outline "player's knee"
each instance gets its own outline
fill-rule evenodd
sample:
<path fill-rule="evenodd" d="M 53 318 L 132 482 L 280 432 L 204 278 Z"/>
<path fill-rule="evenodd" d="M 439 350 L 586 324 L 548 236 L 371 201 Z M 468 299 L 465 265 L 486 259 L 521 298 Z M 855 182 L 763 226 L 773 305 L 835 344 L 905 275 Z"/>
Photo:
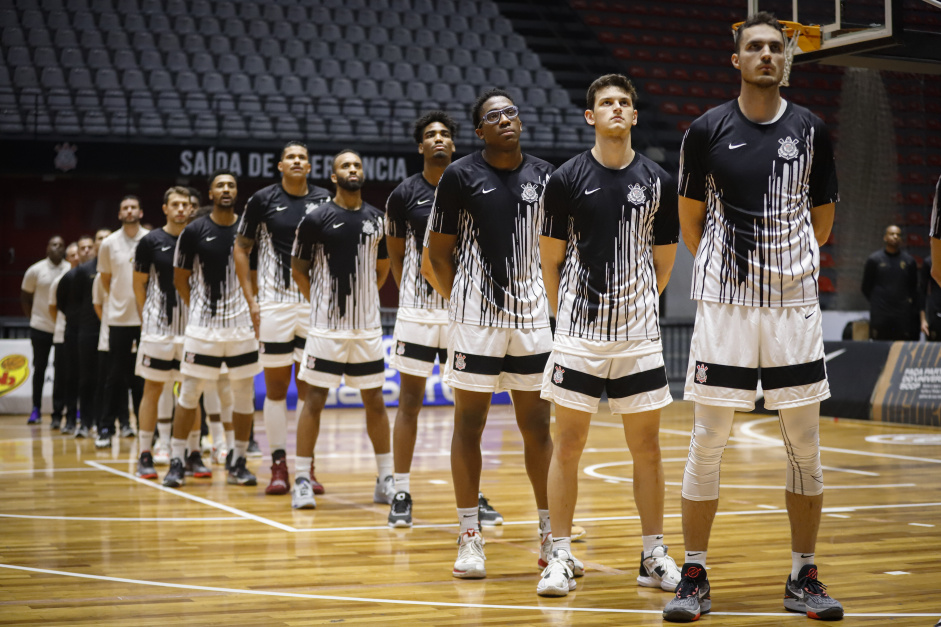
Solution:
<path fill-rule="evenodd" d="M 196 409 L 198 406 L 199 398 L 202 393 L 205 382 L 202 380 L 190 377 L 188 377 L 181 383 L 178 401 L 179 406 L 185 409 Z"/>
<path fill-rule="evenodd" d="M 780 410 L 781 429 L 788 460 L 788 466 L 786 480 L 786 490 L 793 493 L 808 496 L 815 496 L 821 494 L 824 488 L 819 449 L 819 403 L 806 406 Z"/>
<path fill-rule="evenodd" d="M 717 499 L 719 494 L 719 478 L 722 454 L 727 443 L 734 417 L 734 408 L 708 406 L 697 404 L 694 411 L 695 421 L 683 482 L 682 496 L 690 500 L 700 501 Z"/>
<path fill-rule="evenodd" d="M 235 385 L 231 386 L 232 403 L 234 412 L 240 414 L 254 414 L 253 387 L 250 378 Z"/>

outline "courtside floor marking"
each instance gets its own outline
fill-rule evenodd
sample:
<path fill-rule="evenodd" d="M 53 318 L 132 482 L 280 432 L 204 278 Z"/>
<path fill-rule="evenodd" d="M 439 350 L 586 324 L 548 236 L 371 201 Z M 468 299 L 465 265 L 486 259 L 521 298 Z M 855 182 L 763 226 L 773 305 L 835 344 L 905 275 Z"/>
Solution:
<path fill-rule="evenodd" d="M 157 522 L 161 523 L 174 522 L 195 522 L 218 521 L 249 520 L 239 516 L 221 517 L 166 518 L 126 517 L 93 517 L 71 516 L 53 516 L 31 515 L 0 514 L 0 518 L 27 519 L 77 521 L 127 522 Z"/>
<path fill-rule="evenodd" d="M 274 591 L 227 588 L 210 586 L 188 585 L 77 573 L 4 564 L 0 564 L 0 568 L 84 579 L 186 590 L 194 590 L 227 594 L 242 594 L 260 596 L 293 598 L 317 600 L 436 607 L 449 607 L 475 609 L 496 609 L 541 612 L 572 612 L 662 615 L 662 610 L 645 610 L 610 608 L 589 608 L 566 606 L 485 604 L 406 600 L 309 594 Z M 875 617 L 886 618 L 909 617 L 935 617 L 937 613 L 847 613 L 844 617 Z M 710 612 L 714 616 L 747 616 L 774 617 L 795 616 L 787 612 Z"/>

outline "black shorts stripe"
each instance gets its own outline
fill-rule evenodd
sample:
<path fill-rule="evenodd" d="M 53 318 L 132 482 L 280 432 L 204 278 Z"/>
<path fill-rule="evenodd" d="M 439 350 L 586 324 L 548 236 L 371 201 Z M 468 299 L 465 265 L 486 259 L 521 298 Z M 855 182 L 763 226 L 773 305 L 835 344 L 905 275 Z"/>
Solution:
<path fill-rule="evenodd" d="M 188 352 L 185 356 L 185 362 L 197 365 L 214 368 L 220 368 L 224 362 L 228 367 L 233 368 L 257 363 L 258 359 L 258 351 L 251 351 L 251 352 L 239 355 L 227 357 L 212 356 L 199 354 Z"/>
<path fill-rule="evenodd" d="M 433 363 L 440 352 L 438 348 L 397 340 L 395 350 L 396 354 L 400 356 L 427 362 Z M 445 359 L 447 358 L 445 349 Z"/>
<path fill-rule="evenodd" d="M 539 354 L 522 356 L 505 355 L 502 370 L 507 373 L 526 375 L 537 374 L 543 372 L 551 352 L 547 352 Z"/>
<path fill-rule="evenodd" d="M 699 385 L 745 390 L 756 390 L 758 381 L 758 368 L 752 368 L 723 365 L 697 361 L 694 373 L 694 382 Z"/>
<path fill-rule="evenodd" d="M 232 368 L 244 366 L 256 363 L 258 362 L 258 350 L 243 354 L 224 358 L 224 361 L 228 367 Z"/>
<path fill-rule="evenodd" d="M 384 373 L 385 369 L 384 360 L 381 359 L 369 362 L 351 363 L 345 364 L 344 373 L 350 376 L 366 376 Z"/>
<path fill-rule="evenodd" d="M 298 349 L 302 351 L 306 348 L 306 338 L 299 336 L 295 335 L 293 342 L 293 348 Z"/>
<path fill-rule="evenodd" d="M 178 359 L 167 360 L 151 357 L 145 354 L 142 359 L 142 366 L 153 370 L 164 371 L 179 370 L 180 362 Z"/>
<path fill-rule="evenodd" d="M 455 370 L 468 373 L 495 376 L 502 372 L 514 374 L 528 375 L 542 373 L 551 353 L 549 352 L 534 355 L 518 356 L 507 355 L 503 357 L 495 357 L 476 355 L 455 350 L 452 366 Z"/>
<path fill-rule="evenodd" d="M 661 389 L 667 386 L 668 381 L 664 365 L 654 369 L 640 372 L 613 379 L 608 380 L 606 390 L 609 398 L 624 398 Z"/>
<path fill-rule="evenodd" d="M 763 390 L 770 390 L 814 384 L 826 379 L 826 371 L 824 359 L 822 358 L 813 362 L 786 366 L 761 368 L 760 374 Z"/>
<path fill-rule="evenodd" d="M 563 389 L 593 397 L 594 398 L 600 398 L 605 387 L 606 379 L 585 373 L 554 363 L 552 380 L 554 385 Z M 561 377 L 561 381 L 557 380 Z"/>
<path fill-rule="evenodd" d="M 261 342 L 261 353 L 271 355 L 282 355 L 292 353 L 296 346 L 296 342 Z M 303 350 L 303 345 L 301 347 Z"/>

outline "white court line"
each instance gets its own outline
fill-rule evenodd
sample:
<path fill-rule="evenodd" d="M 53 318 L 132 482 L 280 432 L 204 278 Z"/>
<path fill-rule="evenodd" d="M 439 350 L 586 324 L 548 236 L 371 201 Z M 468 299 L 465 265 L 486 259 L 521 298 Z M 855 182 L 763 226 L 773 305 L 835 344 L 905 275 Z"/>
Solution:
<path fill-rule="evenodd" d="M 842 472 L 852 474 L 856 474 L 864 476 L 878 477 L 882 474 L 873 472 L 850 469 L 837 467 L 825 466 L 821 465 L 821 469 L 830 471 L 835 472 Z"/>
<path fill-rule="evenodd" d="M 85 463 L 99 469 L 134 481 L 142 485 L 184 498 L 234 514 L 240 517 L 250 519 L 276 528 L 285 531 L 293 532 L 297 530 L 290 526 L 255 515 L 236 508 L 190 494 L 178 489 L 168 488 L 152 481 L 139 478 L 131 474 L 116 470 L 94 461 L 86 461 Z"/>
<path fill-rule="evenodd" d="M 20 515 L 10 514 L 0 514 L 0 518 L 30 519 L 51 520 L 76 521 L 95 521 L 118 522 L 194 522 L 217 521 L 242 520 L 247 520 L 246 518 L 237 516 L 225 517 L 164 518 L 144 518 L 122 517 L 94 517 L 60 516 Z"/>
<path fill-rule="evenodd" d="M 44 473 L 55 472 L 96 472 L 97 470 L 93 468 L 45 468 L 41 469 L 9 470 L 0 471 L 0 475 L 15 474 L 33 474 L 40 475 Z"/>
<path fill-rule="evenodd" d="M 477 609 L 490 609 L 523 610 L 538 612 L 575 612 L 598 613 L 641 614 L 661 615 L 663 610 L 645 610 L 610 608 L 588 608 L 565 606 L 537 605 L 509 605 L 462 603 L 438 601 L 424 601 L 308 594 L 274 591 L 179 584 L 77 573 L 4 564 L 0 564 L 0 568 L 30 572 L 104 581 L 185 590 L 193 590 L 231 594 L 243 594 L 259 596 L 280 597 L 335 601 L 417 606 L 428 607 L 447 607 Z M 935 617 L 935 613 L 847 613 L 845 617 L 877 617 L 884 618 L 907 617 Z M 751 616 L 772 617 L 795 616 L 785 612 L 710 612 L 714 616 Z"/>

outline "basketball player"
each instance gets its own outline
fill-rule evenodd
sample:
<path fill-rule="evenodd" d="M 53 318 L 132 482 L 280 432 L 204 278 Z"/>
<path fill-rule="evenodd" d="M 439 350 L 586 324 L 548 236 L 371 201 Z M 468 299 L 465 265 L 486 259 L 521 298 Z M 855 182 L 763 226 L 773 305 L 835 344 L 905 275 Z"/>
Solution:
<path fill-rule="evenodd" d="M 53 385 L 53 406 L 51 418 L 51 426 L 54 431 L 60 429 L 62 417 L 69 411 L 67 407 L 74 406 L 74 399 L 70 402 L 67 395 L 68 381 L 73 378 L 70 373 L 65 346 L 66 316 L 58 311 L 56 298 L 59 283 L 68 270 L 77 266 L 79 261 L 78 248 L 77 242 L 73 242 L 65 248 L 65 259 L 68 263 L 65 271 L 53 280 L 49 287 L 48 294 L 48 308 L 49 314 L 54 323 L 53 341 L 54 369 L 55 373 Z"/>
<path fill-rule="evenodd" d="M 286 397 L 291 378 L 292 365 L 302 358 L 309 307 L 293 282 L 291 275 L 291 251 L 298 223 L 305 215 L 330 198 L 329 191 L 308 183 L 311 166 L 307 147 L 300 142 L 292 141 L 284 146 L 278 166 L 282 180 L 260 190 L 250 197 L 239 222 L 235 250 L 236 269 L 243 294 L 248 304 L 260 349 L 259 361 L 264 368 L 266 392 L 263 410 L 268 441 L 272 456 L 271 479 L 265 494 L 286 494 L 291 487 L 286 461 L 286 448 L 288 424 Z M 257 239 L 259 243 L 258 260 L 258 296 L 257 301 L 250 276 L 249 256 Z M 297 379 L 299 414 L 306 394 L 306 383 Z M 323 494 L 323 488 L 312 476 L 311 483 L 316 494 Z"/>
<path fill-rule="evenodd" d="M 443 174 L 438 186 L 426 236 L 429 256 L 440 295 L 449 299 L 448 355 L 451 367 L 444 380 L 454 389 L 455 421 L 451 450 L 451 465 L 460 528 L 458 556 L 451 573 L 458 578 L 485 578 L 483 539 L 478 530 L 479 485 L 481 468 L 480 444 L 493 392 L 509 389 L 523 439 L 526 470 L 533 488 L 540 522 L 540 563 L 545 567 L 552 547 L 546 491 L 547 474 L 552 452 L 549 402 L 540 398 L 541 377 L 552 346 L 546 297 L 540 267 L 538 237 L 540 220 L 539 199 L 553 167 L 544 161 L 521 152 L 520 139 L 522 127 L 519 110 L 505 91 L 491 88 L 476 99 L 471 118 L 484 148 L 452 163 Z"/>
<path fill-rule="evenodd" d="M 194 221 L 184 228 L 179 237 L 174 258 L 174 284 L 188 310 L 188 319 L 183 341 L 183 360 L 180 366 L 182 380 L 174 420 L 170 468 L 162 483 L 169 487 L 181 487 L 185 480 L 184 456 L 188 437 L 195 423 L 199 399 L 207 381 L 220 381 L 220 371 L 225 364 L 233 396 L 234 449 L 227 477 L 228 484 L 255 486 L 257 479 L 246 467 L 246 454 L 254 413 L 252 378 L 259 372 L 258 348 L 247 304 L 240 293 L 233 256 L 237 217 L 234 210 L 237 194 L 236 177 L 229 170 L 215 170 L 209 178 L 209 198 L 213 205 L 212 213 Z"/>
<path fill-rule="evenodd" d="M 786 582 L 784 608 L 822 619 L 839 619 L 844 609 L 820 584 L 814 555 L 823 499 L 823 480 L 819 454 L 819 403 L 830 396 L 825 367 L 820 308 L 818 302 L 819 246 L 828 239 L 838 198 L 836 173 L 828 130 L 819 117 L 779 96 L 785 61 L 785 33 L 773 14 L 756 12 L 736 32 L 732 63 L 742 76 L 740 97 L 706 113 L 691 124 L 682 144 L 679 189 L 679 214 L 684 242 L 695 256 L 691 297 L 698 302 L 684 397 L 695 402 L 693 431 L 682 487 L 683 524 L 686 554 L 681 583 L 663 613 L 667 621 L 688 622 L 711 610 L 710 590 L 705 567 L 709 538 L 718 503 L 720 462 L 737 410 L 752 410 L 760 377 L 767 409 L 778 410 L 788 463 L 785 498 L 791 529 L 792 568 Z"/>
<path fill-rule="evenodd" d="M 591 417 L 597 411 L 602 393 L 606 391 L 611 412 L 620 414 L 633 463 L 633 494 L 641 522 L 643 548 L 637 580 L 640 585 L 674 591 L 681 576 L 663 541 L 664 480 L 659 440 L 660 409 L 672 402 L 663 359 L 658 318 L 658 295 L 664 291 L 672 270 L 679 234 L 675 181 L 660 166 L 632 149 L 631 131 L 637 120 L 635 87 L 625 76 L 610 73 L 595 80 L 588 89 L 585 119 L 595 129 L 595 146 L 565 163 L 550 178 L 543 195 L 544 219 L 540 249 L 543 273 L 549 303 L 556 316 L 553 350 L 543 376 L 542 396 L 556 405 L 556 433 L 548 484 L 549 506 L 553 527 L 553 555 L 536 586 L 540 596 L 564 596 L 576 587 L 574 578 L 584 573 L 583 565 L 572 555 L 570 531 L 578 489 L 578 465 L 588 434 Z"/>
<path fill-rule="evenodd" d="M 29 320 L 30 336 L 33 351 L 34 369 L 32 385 L 32 397 L 33 405 L 28 424 L 39 424 L 41 420 L 42 390 L 45 380 L 45 374 L 48 364 L 49 353 L 52 348 L 55 323 L 50 316 L 48 304 L 49 289 L 53 281 L 70 269 L 70 265 L 64 261 L 65 245 L 63 238 L 57 235 L 50 238 L 47 244 L 46 257 L 30 266 L 24 276 L 21 286 L 21 303 L 24 314 Z"/>
<path fill-rule="evenodd" d="M 108 429 L 106 393 L 106 386 L 102 383 L 107 381 L 111 364 L 111 355 L 109 351 L 109 338 L 110 334 L 109 317 L 109 299 L 102 283 L 102 276 L 100 272 L 94 276 L 92 287 L 92 301 L 95 312 L 100 322 L 97 345 L 97 353 L 95 383 L 95 399 L 97 435 L 94 447 L 102 449 L 111 447 L 111 437 Z M 113 429 L 114 419 L 112 413 L 110 425 Z"/>
<path fill-rule="evenodd" d="M 56 288 L 56 306 L 59 314 L 65 318 L 65 327 L 63 339 L 63 355 L 70 365 L 69 369 L 70 375 L 66 381 L 65 398 L 66 410 L 66 425 L 59 430 L 63 434 L 74 434 L 78 429 L 78 411 L 79 407 L 81 366 L 80 359 L 80 342 L 81 318 L 87 314 L 83 309 L 83 300 L 80 292 L 76 290 L 76 284 L 83 279 L 82 264 L 94 259 L 95 243 L 91 236 L 82 236 L 77 241 L 77 264 L 61 277 Z M 91 415 L 86 419 L 85 425 L 90 425 Z"/>
<path fill-rule="evenodd" d="M 162 209 L 167 218 L 165 225 L 146 234 L 137 246 L 134 258 L 133 285 L 138 312 L 142 321 L 141 340 L 138 350 L 135 374 L 143 378 L 145 382 L 138 420 L 139 426 L 138 436 L 140 452 L 136 476 L 147 479 L 157 479 L 157 474 L 151 449 L 158 418 L 167 420 L 172 418 L 173 400 L 172 387 L 164 384 L 178 379 L 187 317 L 187 312 L 174 285 L 173 258 L 179 236 L 188 221 L 193 208 L 187 187 L 170 187 L 164 194 Z M 200 451 L 198 447 L 190 450 L 187 460 L 195 469 Z M 200 458 L 197 466 L 203 466 Z"/>
<path fill-rule="evenodd" d="M 67 326 L 74 320 L 76 324 L 77 344 L 76 367 L 78 374 L 78 393 L 80 413 L 80 421 L 75 427 L 74 436 L 77 440 L 90 437 L 92 427 L 95 426 L 101 408 L 96 403 L 98 392 L 98 374 L 100 331 L 101 323 L 93 304 L 94 281 L 97 275 L 97 253 L 101 241 L 111 233 L 106 229 L 97 231 L 93 245 L 84 260 L 74 269 L 75 275 L 68 285 L 70 292 L 68 298 L 59 297 L 60 306 L 67 312 L 74 304 L 76 311 L 67 313 Z M 82 255 L 85 241 L 80 241 L 80 256 Z"/>
<path fill-rule="evenodd" d="M 348 387 L 360 390 L 365 411 L 367 432 L 376 456 L 378 471 L 373 502 L 390 504 L 394 494 L 389 424 L 382 392 L 385 376 L 378 290 L 387 278 L 390 264 L 384 238 L 384 213 L 363 200 L 361 194 L 364 178 L 361 156 L 353 150 L 343 150 L 334 157 L 332 179 L 337 191 L 334 198 L 304 216 L 298 227 L 292 254 L 293 275 L 301 294 L 311 302 L 309 326 L 299 377 L 308 384 L 305 403 L 298 422 L 294 489 L 291 506 L 300 510 L 317 507 L 309 472 L 319 430 L 321 412 L 326 404 L 329 388 L 338 386 L 342 379 Z"/>

